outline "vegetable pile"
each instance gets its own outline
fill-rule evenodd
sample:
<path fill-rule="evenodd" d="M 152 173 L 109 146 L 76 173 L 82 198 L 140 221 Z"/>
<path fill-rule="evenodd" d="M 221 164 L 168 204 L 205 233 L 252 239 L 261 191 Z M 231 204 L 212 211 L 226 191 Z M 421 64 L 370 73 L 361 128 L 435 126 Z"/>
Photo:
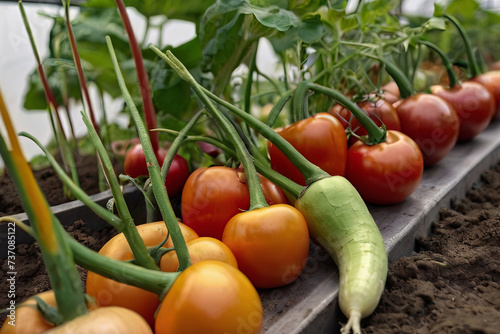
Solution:
<path fill-rule="evenodd" d="M 366 204 L 387 205 L 403 202 L 417 189 L 426 168 L 441 162 L 458 141 L 471 141 L 497 117 L 500 104 L 495 98 L 496 89 L 483 83 L 492 72 L 482 73 L 464 26 L 443 8 L 436 6 L 434 17 L 408 26 L 394 14 L 391 1 L 359 2 L 354 11 L 347 11 L 345 3 L 227 0 L 208 1 L 190 6 L 165 1 L 130 3 L 145 18 L 149 29 L 154 15 L 166 17 L 159 29 L 174 18 L 197 22 L 197 37 L 176 48 L 137 40 L 123 0 L 89 0 L 73 23 L 68 15 L 69 2 L 63 1 L 65 17 L 55 17 L 50 41 L 61 46 L 51 49 L 50 61 L 41 62 L 21 1 L 19 6 L 38 64 L 25 104 L 48 110 L 62 164 L 57 161 L 52 150 L 27 133 L 18 134 L 36 142 L 61 179 L 68 194 L 81 201 L 119 232 L 96 253 L 69 237 L 50 210 L 23 155 L 0 93 L 0 112 L 8 135 L 0 139 L 0 152 L 22 198 L 31 226 L 7 217 L 38 240 L 54 290 L 27 300 L 36 307 L 19 307 L 17 327 L 5 322 L 0 333 L 97 331 L 101 333 L 261 333 L 264 313 L 258 290 L 283 287 L 295 281 L 304 270 L 312 241 L 322 246 L 339 268 L 338 304 L 348 320 L 341 333 L 361 333 L 361 320 L 374 312 L 383 292 L 389 266 L 383 238 Z M 124 113 L 130 116 L 130 128 L 126 130 L 130 145 L 125 153 L 112 150 L 120 136 L 104 115 L 98 120 L 88 93 L 89 81 L 103 94 L 124 98 Z M 79 186 L 72 148 L 82 146 L 99 161 L 103 189 L 110 188 L 113 198 L 106 208 L 97 205 Z M 464 42 L 470 79 L 457 80 L 457 67 L 433 40 L 437 35 L 455 28 Z M 64 132 L 58 105 L 84 96 L 82 118 L 89 135 L 79 140 Z M 146 224 L 136 226 L 120 189 L 124 183 L 132 183 L 144 194 Z M 447 83 L 417 85 L 422 62 L 437 54 L 448 75 Z M 259 69 L 258 51 L 266 37 L 281 60 L 283 75 L 268 74 Z M 85 288 L 79 283 L 75 263 L 89 270 Z M 116 176 L 112 160 L 122 159 L 125 173 Z M 91 22 L 99 26 L 98 33 L 88 34 Z"/>

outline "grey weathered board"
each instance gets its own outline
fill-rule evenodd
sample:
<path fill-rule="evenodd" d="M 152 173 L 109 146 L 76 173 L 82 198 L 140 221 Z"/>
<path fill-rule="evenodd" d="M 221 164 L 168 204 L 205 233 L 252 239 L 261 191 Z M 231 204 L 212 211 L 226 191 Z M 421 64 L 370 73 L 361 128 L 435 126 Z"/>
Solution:
<path fill-rule="evenodd" d="M 481 173 L 500 162 L 500 120 L 496 120 L 485 131 L 469 143 L 460 143 L 441 161 L 436 165 L 425 169 L 422 181 L 417 189 L 410 197 L 400 204 L 385 206 L 368 206 L 382 233 L 390 261 L 410 255 L 414 248 L 415 237 L 428 234 L 433 222 L 439 219 L 439 208 L 450 207 L 451 201 L 461 199 L 474 184 L 480 182 Z M 337 305 L 338 283 L 338 273 L 335 265 L 317 245 L 313 243 L 306 268 L 297 281 L 286 287 L 261 292 L 262 300 L 265 309 L 264 332 L 270 334 L 280 333 L 299 334 L 339 333 L 339 321 L 346 321 Z"/>

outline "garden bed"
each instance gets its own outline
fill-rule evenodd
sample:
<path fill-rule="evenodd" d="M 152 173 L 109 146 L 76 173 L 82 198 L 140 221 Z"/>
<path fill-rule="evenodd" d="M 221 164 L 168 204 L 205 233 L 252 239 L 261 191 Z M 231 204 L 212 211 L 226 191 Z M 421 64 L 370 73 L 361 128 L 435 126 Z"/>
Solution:
<path fill-rule="evenodd" d="M 434 290 L 444 285 L 449 286 L 447 279 L 461 276 L 447 272 L 445 277 L 440 273 L 454 269 L 464 269 L 454 263 L 466 260 L 447 258 L 445 254 L 438 255 L 434 237 L 420 238 L 429 234 L 441 212 L 445 221 L 436 224 L 439 234 L 448 236 L 454 230 L 469 232 L 467 238 L 478 235 L 481 242 L 497 248 L 490 251 L 485 259 L 498 257 L 498 247 L 499 223 L 498 204 L 490 200 L 499 197 L 500 186 L 494 185 L 500 178 L 499 170 L 486 172 L 500 161 L 500 124 L 498 120 L 471 142 L 457 145 L 441 163 L 426 170 L 421 184 L 415 193 L 403 203 L 389 206 L 370 206 L 370 210 L 381 230 L 392 265 L 387 287 L 380 306 L 373 316 L 364 321 L 363 326 L 373 333 L 388 333 L 388 325 L 397 332 L 415 332 L 415 324 L 408 323 L 408 317 L 422 316 L 427 319 L 438 318 L 442 320 L 442 326 L 450 326 L 451 320 L 439 317 L 441 311 L 433 311 L 434 306 L 443 304 L 443 300 Z M 335 264 L 319 246 L 312 242 L 310 254 L 305 270 L 296 281 L 280 289 L 259 290 L 264 308 L 264 333 L 335 333 L 340 329 L 339 322 L 345 321 L 337 305 L 338 276 Z M 482 320 L 496 319 L 492 313 L 499 310 L 498 298 L 492 299 L 499 290 L 498 283 L 500 270 L 497 262 L 481 267 L 491 269 L 493 273 L 478 272 L 481 257 L 476 257 L 478 267 L 468 266 L 471 275 L 466 282 L 475 281 L 478 288 L 469 293 L 469 299 L 476 300 L 480 295 L 490 298 L 491 307 L 487 309 L 470 309 L 480 317 L 468 325 L 480 326 Z M 56 213 L 63 223 L 70 224 L 81 218 L 90 229 L 102 228 L 103 224 L 92 217 L 74 217 L 64 211 Z M 28 284 L 31 290 L 23 290 L 28 296 L 48 287 L 47 281 L 37 288 L 34 277 L 44 268 L 37 265 L 35 270 L 23 272 L 33 276 L 22 281 L 19 277 L 19 285 Z M 36 248 L 29 246 L 17 246 L 22 248 L 16 264 L 21 274 L 23 262 L 41 262 L 25 252 Z M 142 209 L 144 203 L 139 192 L 131 189 L 129 194 L 135 198 L 129 202 L 137 206 L 134 216 L 139 220 L 144 213 Z M 415 248 L 415 241 L 426 252 L 415 259 L 405 259 L 403 263 L 396 263 L 398 259 L 411 255 Z M 101 240 L 93 245 L 98 248 L 105 237 L 99 233 L 88 236 L 78 236 L 79 240 Z M 483 195 L 477 190 L 482 180 L 490 189 L 496 189 L 496 195 Z M 411 288 L 416 281 L 406 282 L 407 278 L 425 278 L 421 283 L 415 283 L 415 287 L 428 287 L 426 291 Z M 466 204 L 457 204 L 472 187 Z M 436 283 L 426 283 L 430 275 L 441 280 Z M 474 225 L 482 221 L 481 217 L 488 217 L 485 227 Z M 487 207 L 477 209 L 479 204 L 473 198 L 479 198 Z M 477 213 L 467 213 L 466 208 L 469 204 Z M 2 285 L 5 280 L 3 267 L 0 277 Z M 449 316 L 466 317 L 460 313 L 450 313 Z M 99 200 L 103 206 L 110 194 Z M 487 226 L 492 228 L 491 233 L 484 233 Z M 407 304 L 396 304 L 394 298 Z M 474 314 L 463 310 L 472 319 Z M 413 294 L 409 296 L 404 295 L 405 290 Z M 384 309 L 392 315 L 384 316 Z M 481 327 L 486 334 L 489 327 Z M 80 220 L 77 226 L 84 226 Z M 0 308 L 5 304 L 2 298 Z M 410 302 L 414 297 L 418 302 Z M 490 323 L 484 326 L 496 326 Z M 457 312 L 463 309 L 456 307 Z M 490 212 L 489 216 L 483 212 Z"/>

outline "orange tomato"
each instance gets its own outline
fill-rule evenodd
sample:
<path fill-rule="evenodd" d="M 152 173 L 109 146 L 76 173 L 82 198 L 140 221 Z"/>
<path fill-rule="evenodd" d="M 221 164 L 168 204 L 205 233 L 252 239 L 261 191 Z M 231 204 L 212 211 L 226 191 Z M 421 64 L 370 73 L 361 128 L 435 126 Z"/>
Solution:
<path fill-rule="evenodd" d="M 88 313 L 62 325 L 56 327 L 45 333 L 50 334 L 86 334 L 90 333 L 109 334 L 153 334 L 150 326 L 145 319 L 135 312 L 123 307 L 103 307 Z"/>
<path fill-rule="evenodd" d="M 234 255 L 227 245 L 226 245 L 217 239 L 209 237 L 202 237 L 194 239 L 187 242 L 187 246 L 192 264 L 206 260 L 215 260 L 224 262 L 238 268 L 237 261 Z M 173 272 L 177 271 L 179 264 L 178 258 L 175 250 L 164 254 L 160 261 L 160 270 L 167 272 Z"/>
<path fill-rule="evenodd" d="M 13 319 L 9 317 L 10 313 L 8 315 L 3 325 L 0 330 L 0 334 L 23 334 L 27 333 L 32 334 L 36 334 L 43 333 L 56 327 L 52 323 L 48 322 L 36 306 L 37 302 L 34 296 L 29 298 L 16 307 Z M 43 300 L 48 306 L 57 307 L 55 295 L 52 289 L 38 294 L 36 296 Z M 98 307 L 89 303 L 87 305 L 90 312 L 94 310 Z M 15 319 L 14 326 L 8 322 Z"/>
<path fill-rule="evenodd" d="M 283 204 L 280 204 L 253 210 L 241 213 L 233 217 L 227 224 L 223 234 L 222 240 L 233 252 L 238 262 L 239 269 L 244 273 L 257 288 L 270 288 L 282 286 L 292 282 L 300 275 L 306 263 L 309 252 L 309 236 L 307 224 L 304 217 L 298 210 L 291 206 Z"/>
<path fill-rule="evenodd" d="M 181 203 L 181 212 L 183 223 L 194 229 L 200 237 L 212 237 L 220 240 L 226 223 L 235 215 L 250 208 L 250 197 L 246 177 L 242 168 L 237 169 L 221 166 L 215 166 L 207 168 L 199 168 L 190 175 L 183 189 Z M 281 203 L 287 203 L 287 199 L 281 189 L 263 176 L 259 175 L 263 192 L 269 205 Z"/>
<path fill-rule="evenodd" d="M 250 334 L 261 332 L 263 313 L 262 305 L 258 294 L 247 277 L 237 269 L 227 263 L 211 260 L 196 263 L 189 267 L 180 274 L 163 300 L 155 319 L 155 334 L 173 333 L 194 334 L 246 333 Z"/>
<path fill-rule="evenodd" d="M 9 324 L 10 319 L 8 313 L 6 319 L 0 331 L 1 334 L 8 334 L 23 333 L 38 334 L 55 327 L 54 325 L 46 321 L 43 316 L 36 307 L 36 300 L 33 298 L 29 298 L 21 304 L 16 307 L 14 315 L 15 317 L 15 327 Z M 55 296 L 52 290 L 47 291 L 36 295 L 51 306 L 56 306 Z"/>
<path fill-rule="evenodd" d="M 155 294 L 137 287 L 118 282 L 89 271 L 86 282 L 86 290 L 87 294 L 95 298 L 97 302 L 100 306 L 121 306 L 132 310 L 140 314 L 147 320 L 151 326 L 154 322 L 154 314 L 160 302 L 159 297 Z M 120 233 L 108 241 L 101 249 L 99 253 L 113 259 L 124 261 L 129 260 L 133 258 L 132 252 L 124 235 Z M 148 247 L 157 245 L 163 241 L 167 236 L 168 232 L 164 222 L 160 222 L 150 223 L 137 226 L 140 236 Z M 184 239 L 187 241 L 199 237 L 192 229 L 179 222 Z M 173 246 L 170 236 L 164 247 L 171 247 Z"/>

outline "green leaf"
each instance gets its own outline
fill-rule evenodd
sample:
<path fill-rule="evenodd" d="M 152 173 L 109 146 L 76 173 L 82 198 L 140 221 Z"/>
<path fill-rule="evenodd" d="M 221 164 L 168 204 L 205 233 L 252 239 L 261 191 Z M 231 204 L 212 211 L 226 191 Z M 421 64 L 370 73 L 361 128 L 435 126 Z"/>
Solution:
<path fill-rule="evenodd" d="M 299 27 L 301 23 L 300 19 L 292 12 L 277 6 L 260 7 L 256 4 L 267 5 L 271 1 L 255 1 L 251 2 L 243 0 L 219 0 L 209 8 L 201 19 L 199 35 L 203 51 L 202 69 L 213 73 L 216 91 L 221 92 L 223 88 L 228 83 L 232 73 L 236 67 L 240 65 L 250 53 L 251 47 L 255 47 L 256 43 L 260 37 L 270 37 L 277 33 L 286 31 L 293 27 Z"/>

